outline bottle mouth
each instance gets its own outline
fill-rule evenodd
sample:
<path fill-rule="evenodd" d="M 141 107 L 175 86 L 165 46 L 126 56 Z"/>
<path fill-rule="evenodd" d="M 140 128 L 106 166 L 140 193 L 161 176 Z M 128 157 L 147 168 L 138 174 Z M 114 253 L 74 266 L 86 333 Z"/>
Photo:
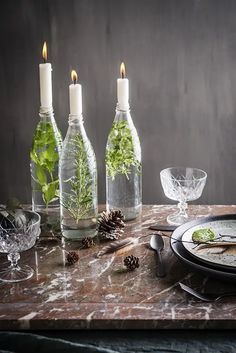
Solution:
<path fill-rule="evenodd" d="M 53 112 L 53 106 L 49 107 L 44 107 L 40 106 L 39 114 L 45 114 L 43 115 L 48 114 L 54 113 Z"/>
<path fill-rule="evenodd" d="M 69 116 L 68 121 L 69 125 L 78 124 L 79 122 L 83 122 L 83 117 L 81 113 L 81 115 L 77 115 L 69 114 Z"/>
<path fill-rule="evenodd" d="M 127 107 L 123 108 L 124 107 L 120 107 L 119 103 L 117 101 L 116 110 L 117 111 L 125 112 L 130 111 L 130 106 L 128 103 Z"/>

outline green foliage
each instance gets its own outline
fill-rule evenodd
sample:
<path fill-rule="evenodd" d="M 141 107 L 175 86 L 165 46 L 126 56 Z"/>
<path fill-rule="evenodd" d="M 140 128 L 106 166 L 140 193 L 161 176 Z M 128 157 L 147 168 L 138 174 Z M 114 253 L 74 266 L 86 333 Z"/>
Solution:
<path fill-rule="evenodd" d="M 214 232 L 214 231 L 209 228 L 203 228 L 205 229 L 200 229 L 193 232 L 192 236 L 192 240 L 197 243 L 212 241 L 214 240 L 216 236 Z"/>
<path fill-rule="evenodd" d="M 129 175 L 131 171 L 132 166 L 136 167 L 139 172 L 140 172 L 141 167 L 140 163 L 137 159 L 134 152 L 133 140 L 131 132 L 127 121 L 118 121 L 114 122 L 110 133 L 108 139 L 108 146 L 106 153 L 106 165 L 109 178 L 110 176 L 113 180 L 117 174 L 123 174 L 129 179 Z"/>
<path fill-rule="evenodd" d="M 87 215 L 89 211 L 93 208 L 93 180 L 89 166 L 87 150 L 81 135 L 77 134 L 70 142 L 69 153 L 74 158 L 75 175 L 66 181 L 70 186 L 70 193 L 63 192 L 61 203 L 67 210 L 71 216 L 77 223 Z"/>
<path fill-rule="evenodd" d="M 30 155 L 31 160 L 35 165 L 35 175 L 33 175 L 34 180 L 36 181 L 42 193 L 42 197 L 44 201 L 47 208 L 50 203 L 58 199 L 59 195 L 59 187 L 58 170 L 57 172 L 59 158 L 58 147 L 58 142 L 61 143 L 61 135 L 56 136 L 51 122 L 46 122 L 40 121 L 38 125 L 34 136 L 31 150 Z"/>

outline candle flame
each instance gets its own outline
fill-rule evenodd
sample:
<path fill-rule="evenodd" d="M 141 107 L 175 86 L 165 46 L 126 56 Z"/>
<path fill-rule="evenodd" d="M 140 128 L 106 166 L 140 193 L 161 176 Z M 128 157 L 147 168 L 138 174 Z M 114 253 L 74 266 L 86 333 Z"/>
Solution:
<path fill-rule="evenodd" d="M 76 84 L 78 77 L 78 76 L 75 70 L 72 70 L 71 73 L 71 78 L 74 84 Z"/>
<path fill-rule="evenodd" d="M 46 40 L 43 45 L 42 53 L 42 57 L 43 57 L 45 63 L 47 60 L 47 45 Z"/>
<path fill-rule="evenodd" d="M 123 61 L 120 66 L 120 72 L 121 78 L 125 78 L 126 74 L 125 67 L 125 65 Z"/>

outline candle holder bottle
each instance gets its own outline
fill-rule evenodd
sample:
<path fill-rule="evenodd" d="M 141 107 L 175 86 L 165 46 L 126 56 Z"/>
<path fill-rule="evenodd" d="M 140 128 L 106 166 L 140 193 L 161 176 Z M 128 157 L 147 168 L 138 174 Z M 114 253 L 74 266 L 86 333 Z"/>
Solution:
<path fill-rule="evenodd" d="M 129 108 L 126 110 L 121 110 L 117 103 L 116 113 L 114 121 L 110 132 L 108 138 L 106 149 L 106 202 L 108 210 L 115 209 L 121 209 L 126 220 L 131 220 L 136 218 L 141 214 L 142 204 L 142 178 L 141 155 L 141 148 L 139 138 L 131 117 Z"/>
<path fill-rule="evenodd" d="M 81 115 L 69 115 L 69 127 L 63 145 L 59 168 L 60 190 L 60 196 L 61 230 L 64 238 L 78 240 L 88 236 L 93 238 L 97 233 L 97 173 L 96 158 L 91 144 L 84 128 L 82 113 Z"/>
<path fill-rule="evenodd" d="M 37 212 L 41 213 L 50 223 L 58 220 L 60 203 L 59 200 L 59 160 L 62 144 L 61 134 L 57 127 L 54 117 L 53 108 L 46 109 L 41 107 L 39 112 L 40 120 L 36 128 L 33 138 L 30 154 L 31 164 L 30 162 L 31 176 L 32 198 L 32 209 Z"/>

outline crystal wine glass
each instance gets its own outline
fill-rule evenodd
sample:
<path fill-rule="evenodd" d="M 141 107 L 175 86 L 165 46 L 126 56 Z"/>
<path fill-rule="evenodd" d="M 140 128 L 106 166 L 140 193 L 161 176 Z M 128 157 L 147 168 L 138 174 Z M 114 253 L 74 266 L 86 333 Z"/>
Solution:
<path fill-rule="evenodd" d="M 160 174 L 161 183 L 165 194 L 170 200 L 178 201 L 179 212 L 169 215 L 167 218 L 168 223 L 175 225 L 180 225 L 184 223 L 189 220 L 189 216 L 187 213 L 187 201 L 193 201 L 199 198 L 201 195 L 205 185 L 207 177 L 207 173 L 204 171 L 196 168 L 174 167 L 173 167 L 162 170 Z"/>
<path fill-rule="evenodd" d="M 20 253 L 29 249 L 35 245 L 36 240 L 40 233 L 40 216 L 36 212 L 19 210 L 15 215 L 14 220 L 12 221 L 6 218 L 2 218 L 0 224 L 0 253 L 7 253 L 8 260 L 11 262 L 9 267 L 1 268 L 0 273 L 0 280 L 8 283 L 18 282 L 31 278 L 34 272 L 30 266 L 25 265 L 19 266 L 18 261 L 20 258 Z"/>

